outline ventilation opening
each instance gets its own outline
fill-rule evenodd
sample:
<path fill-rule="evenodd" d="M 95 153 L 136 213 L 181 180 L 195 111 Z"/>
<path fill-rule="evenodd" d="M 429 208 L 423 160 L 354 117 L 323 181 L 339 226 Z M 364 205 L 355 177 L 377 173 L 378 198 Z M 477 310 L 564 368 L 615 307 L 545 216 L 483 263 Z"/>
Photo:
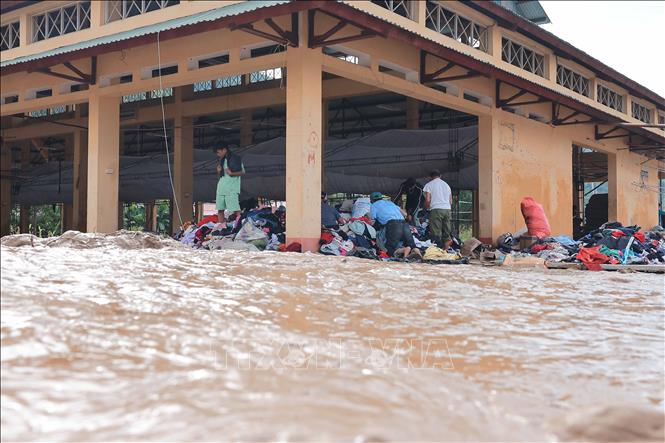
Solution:
<path fill-rule="evenodd" d="M 188 62 L 188 69 L 191 70 L 199 69 L 214 66 L 228 63 L 230 59 L 228 51 L 222 51 L 224 52 L 211 53 L 195 57 L 190 58 Z"/>
<path fill-rule="evenodd" d="M 35 92 L 35 98 L 43 98 L 52 96 L 52 89 L 43 89 Z"/>
<path fill-rule="evenodd" d="M 165 76 L 175 74 L 178 72 L 178 67 L 176 63 L 175 65 L 167 66 L 162 66 L 161 69 L 161 76 Z M 151 76 L 152 78 L 159 77 L 160 75 L 160 69 L 158 66 L 157 68 L 153 68 L 151 72 Z"/>
<path fill-rule="evenodd" d="M 266 46 L 250 49 L 250 58 L 254 58 L 281 52 L 285 52 L 285 47 L 282 45 L 269 45 L 271 46 Z"/>
<path fill-rule="evenodd" d="M 477 97 L 468 93 L 464 93 L 463 97 L 467 100 L 476 103 L 480 103 L 480 99 Z"/>
<path fill-rule="evenodd" d="M 5 104 L 17 103 L 19 100 L 19 96 L 17 95 L 10 95 L 2 97 L 2 102 L 0 103 Z"/>
<path fill-rule="evenodd" d="M 75 92 L 87 90 L 89 89 L 89 85 L 87 84 L 80 83 L 78 84 L 72 84 L 70 87 L 70 92 Z"/>

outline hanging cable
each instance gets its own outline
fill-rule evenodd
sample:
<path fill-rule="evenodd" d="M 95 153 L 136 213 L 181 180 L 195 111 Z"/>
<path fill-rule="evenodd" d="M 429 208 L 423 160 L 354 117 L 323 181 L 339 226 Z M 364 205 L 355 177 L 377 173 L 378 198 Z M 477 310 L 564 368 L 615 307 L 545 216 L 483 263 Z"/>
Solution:
<path fill-rule="evenodd" d="M 160 102 L 164 136 L 164 143 L 166 154 L 169 180 L 172 191 L 173 199 L 178 217 L 181 227 L 184 223 L 181 214 L 173 180 L 169 152 L 167 131 L 165 114 L 164 99 L 164 92 L 162 80 L 161 54 L 160 43 L 160 30 L 157 33 L 157 45 L 158 67 L 160 94 Z"/>

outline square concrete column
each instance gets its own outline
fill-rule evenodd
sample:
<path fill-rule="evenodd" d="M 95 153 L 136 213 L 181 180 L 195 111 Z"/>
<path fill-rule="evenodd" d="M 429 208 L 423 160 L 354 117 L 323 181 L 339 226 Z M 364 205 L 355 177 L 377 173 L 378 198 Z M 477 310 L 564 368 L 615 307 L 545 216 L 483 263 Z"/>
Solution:
<path fill-rule="evenodd" d="M 253 114 L 252 109 L 243 109 L 241 112 L 240 142 L 241 147 L 247 146 L 252 144 L 253 140 L 253 135 L 252 124 Z"/>
<path fill-rule="evenodd" d="M 419 129 L 420 112 L 419 109 L 419 101 L 416 99 L 410 97 L 406 97 L 406 129 Z"/>
<path fill-rule="evenodd" d="M 118 230 L 119 160 L 119 97 L 109 97 L 92 94 L 89 99 L 88 132 L 88 180 L 87 203 L 87 231 L 109 233 Z"/>
<path fill-rule="evenodd" d="M 191 117 L 182 117 L 182 106 L 176 106 L 174 118 L 174 144 L 173 148 L 174 156 L 174 165 L 173 175 L 175 194 L 177 201 L 177 207 L 172 207 L 171 216 L 171 232 L 175 232 L 183 223 L 192 220 L 193 210 L 193 144 L 194 135 L 193 120 Z M 183 90 L 182 88 L 177 88 L 175 100 L 177 104 L 181 103 Z"/>
<path fill-rule="evenodd" d="M 287 114 L 286 135 L 286 189 L 287 221 L 286 232 L 287 242 L 301 242 L 304 251 L 317 251 L 321 231 L 321 212 L 320 203 L 321 181 L 322 143 L 322 54 L 320 49 L 310 49 L 306 47 L 289 48 L 287 50 L 287 89 L 286 110 Z M 303 45 L 306 40 L 303 35 L 301 39 Z M 308 29 L 305 25 L 300 29 Z"/>
<path fill-rule="evenodd" d="M 478 215 L 479 219 L 478 228 L 478 236 L 480 241 L 492 244 L 496 238 L 494 230 L 495 214 L 495 209 L 493 205 L 495 194 L 494 150 L 498 144 L 498 131 L 496 118 L 492 116 L 478 116 L 478 142 L 479 158 L 478 162 L 479 186 L 477 195 L 478 201 Z"/>
<path fill-rule="evenodd" d="M 72 182 L 73 197 L 72 204 L 72 219 L 73 229 L 78 230 L 82 232 L 86 231 L 87 210 L 88 152 L 88 133 L 84 130 L 78 130 L 74 132 L 74 146 Z"/>
<path fill-rule="evenodd" d="M 29 233 L 29 218 L 30 206 L 25 204 L 20 204 L 19 215 L 19 227 L 20 233 Z M 22 173 L 26 174 L 30 166 L 30 153 L 31 145 L 30 141 L 23 141 L 21 147 L 21 169 Z"/>
<path fill-rule="evenodd" d="M 10 234 L 11 212 L 12 207 L 11 194 L 11 149 L 9 145 L 4 142 L 0 147 L 0 236 L 4 236 Z"/>

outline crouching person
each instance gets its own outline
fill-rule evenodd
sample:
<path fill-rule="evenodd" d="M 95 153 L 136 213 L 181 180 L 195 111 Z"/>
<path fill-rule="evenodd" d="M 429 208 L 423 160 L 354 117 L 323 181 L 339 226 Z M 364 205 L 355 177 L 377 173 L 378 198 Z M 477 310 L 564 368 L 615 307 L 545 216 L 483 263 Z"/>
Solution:
<path fill-rule="evenodd" d="M 385 199 L 386 197 L 379 192 L 373 192 L 370 196 L 371 206 L 370 215 L 371 219 L 385 227 L 386 245 L 387 252 L 390 257 L 422 258 L 420 251 L 416 247 L 409 225 L 405 220 L 406 212 L 391 201 Z"/>

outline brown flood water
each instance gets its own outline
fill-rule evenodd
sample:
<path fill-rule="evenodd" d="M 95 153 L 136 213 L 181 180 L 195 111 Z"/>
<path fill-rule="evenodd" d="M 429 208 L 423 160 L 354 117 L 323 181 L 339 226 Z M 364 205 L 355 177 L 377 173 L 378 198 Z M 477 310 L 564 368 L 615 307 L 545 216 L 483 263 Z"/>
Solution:
<path fill-rule="evenodd" d="M 663 441 L 664 375 L 664 282 L 662 274 L 634 274 L 391 263 L 308 254 L 197 251 L 145 234 L 94 235 L 69 233 L 60 238 L 30 241 L 28 236 L 4 237 L 1 249 L 1 420 L 3 441 L 107 441 L 128 440 L 175 441 L 552 441 L 570 439 Z"/>

